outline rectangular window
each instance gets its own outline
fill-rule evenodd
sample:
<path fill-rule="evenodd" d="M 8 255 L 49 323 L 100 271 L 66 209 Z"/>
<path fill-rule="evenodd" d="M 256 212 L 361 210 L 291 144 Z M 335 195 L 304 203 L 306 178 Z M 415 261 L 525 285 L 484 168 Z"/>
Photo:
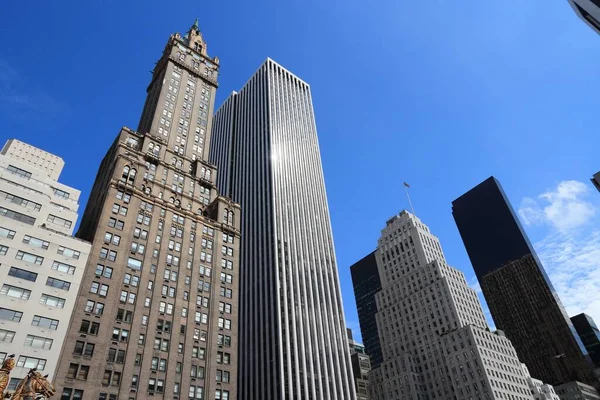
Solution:
<path fill-rule="evenodd" d="M 17 367 L 26 368 L 35 368 L 40 371 L 44 370 L 46 364 L 46 360 L 33 357 L 25 356 L 20 356 L 17 362 Z"/>
<path fill-rule="evenodd" d="M 24 252 L 19 250 L 14 258 L 39 265 L 43 263 L 44 258 L 31 253 Z"/>
<path fill-rule="evenodd" d="M 0 294 L 3 295 L 20 299 L 27 300 L 28 300 L 31 294 L 31 291 L 27 289 L 21 288 L 14 286 L 4 284 L 0 290 Z"/>
<path fill-rule="evenodd" d="M 56 261 L 54 261 L 52 266 L 51 268 L 60 272 L 65 273 L 72 275 L 75 273 L 75 267 L 71 265 L 63 263 Z"/>
<path fill-rule="evenodd" d="M 32 323 L 33 326 L 38 326 L 46 328 L 53 330 L 57 330 L 59 322 L 58 320 L 53 319 L 44 317 L 37 315 L 36 314 L 33 318 Z"/>
<path fill-rule="evenodd" d="M 16 332 L 8 330 L 2 329 L 0 329 L 0 342 L 8 343 L 12 343 Z"/>
<path fill-rule="evenodd" d="M 28 346 L 37 348 L 46 349 L 48 350 L 51 349 L 53 343 L 53 339 L 37 336 L 31 335 L 27 335 L 25 342 L 25 345 Z"/>
<path fill-rule="evenodd" d="M 4 308 L 0 308 L 0 319 L 5 320 L 13 321 L 16 322 L 20 322 L 20 321 L 22 317 L 23 313 L 19 311 Z"/>
<path fill-rule="evenodd" d="M 135 270 L 141 270 L 142 268 L 142 261 L 137 259 L 136 259 L 129 257 L 127 263 L 127 267 L 131 268 Z"/>
<path fill-rule="evenodd" d="M 49 286 L 59 289 L 67 291 L 70 289 L 70 282 L 50 277 L 48 277 L 47 280 L 46 285 Z"/>
<path fill-rule="evenodd" d="M 70 195 L 69 193 L 60 189 L 54 188 L 53 187 L 54 193 L 54 195 L 57 197 L 65 199 L 69 199 Z"/>
<path fill-rule="evenodd" d="M 109 286 L 93 281 L 91 287 L 90 292 L 96 294 L 97 294 L 102 297 L 106 297 L 109 289 Z"/>
<path fill-rule="evenodd" d="M 37 273 L 30 272 L 30 271 L 14 267 L 11 267 L 9 270 L 8 275 L 19 279 L 27 280 L 33 282 L 35 282 L 37 278 Z"/>
<path fill-rule="evenodd" d="M 73 258 L 78 260 L 80 256 L 80 252 L 72 249 L 61 246 L 59 246 L 57 253 L 60 254 L 65 255 L 63 256 Z"/>
<path fill-rule="evenodd" d="M 9 247 L 1 245 L 0 246 L 0 255 L 6 255 L 8 251 Z"/>
<path fill-rule="evenodd" d="M 44 249 L 48 249 L 50 243 L 41 239 L 25 235 L 23 241 L 23 242 L 32 246 Z"/>
<path fill-rule="evenodd" d="M 46 294 L 42 294 L 41 298 L 40 299 L 40 304 L 44 304 L 52 307 L 63 308 L 64 308 L 65 302 L 66 300 L 62 298 Z"/>
<path fill-rule="evenodd" d="M 5 168 L 7 172 L 18 176 L 26 179 L 30 179 L 32 175 L 31 173 L 27 171 L 12 165 L 9 165 L 9 166 Z"/>
<path fill-rule="evenodd" d="M 0 227 L 0 237 L 4 237 L 9 239 L 13 239 L 16 233 L 15 231 L 11 230 L 6 228 Z"/>
<path fill-rule="evenodd" d="M 66 228 L 70 228 L 72 226 L 72 222 L 63 218 L 51 214 L 47 216 L 47 221 L 52 223 Z"/>
<path fill-rule="evenodd" d="M 3 207 L 0 207 L 0 216 L 3 216 L 14 220 L 20 222 L 30 225 L 34 225 L 36 220 L 36 219 L 27 215 L 16 212 L 12 210 L 7 209 Z"/>
<path fill-rule="evenodd" d="M 103 277 L 101 276 L 108 278 L 109 280 L 112 276 L 113 269 L 111 267 L 107 267 L 101 264 L 97 264 L 95 272 L 96 277 Z"/>
<path fill-rule="evenodd" d="M 82 320 L 79 331 L 81 333 L 89 334 L 93 335 L 97 335 L 99 330 L 99 323 L 93 322 L 88 321 L 90 320 Z"/>

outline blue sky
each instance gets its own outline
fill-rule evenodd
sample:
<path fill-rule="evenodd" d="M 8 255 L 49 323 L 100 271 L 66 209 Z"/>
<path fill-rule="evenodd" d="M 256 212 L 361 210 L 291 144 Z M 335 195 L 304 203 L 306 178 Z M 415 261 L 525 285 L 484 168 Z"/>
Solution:
<path fill-rule="evenodd" d="M 102 156 L 122 125 L 136 128 L 151 71 L 170 33 L 186 30 L 197 16 L 208 44 L 209 54 L 219 56 L 222 65 L 217 105 L 233 90 L 239 89 L 265 58 L 269 56 L 311 84 L 323 160 L 347 321 L 354 329 L 358 325 L 348 266 L 374 248 L 386 218 L 407 206 L 401 181 L 409 181 L 416 214 L 439 236 L 449 262 L 466 273 L 473 284 L 473 272 L 451 215 L 451 201 L 492 173 L 500 179 L 514 205 L 527 220 L 526 226 L 571 314 L 582 308 L 600 320 L 600 300 L 595 299 L 600 288 L 599 194 L 592 189 L 588 178 L 600 168 L 598 117 L 600 37 L 577 19 L 565 0 L 493 0 L 470 2 L 380 0 L 374 3 L 349 0 L 188 2 L 117 1 L 6 2 L 0 8 L 4 20 L 0 27 L 0 139 L 15 137 L 62 156 L 67 163 L 61 181 L 83 190 L 83 208 Z"/>

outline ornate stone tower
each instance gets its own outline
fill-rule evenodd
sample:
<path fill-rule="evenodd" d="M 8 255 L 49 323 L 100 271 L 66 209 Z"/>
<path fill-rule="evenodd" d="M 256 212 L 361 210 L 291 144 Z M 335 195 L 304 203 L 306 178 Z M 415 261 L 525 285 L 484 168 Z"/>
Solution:
<path fill-rule="evenodd" d="M 78 235 L 93 243 L 88 263 L 54 383 L 64 399 L 132 400 L 137 399 L 236 399 L 237 366 L 239 206 L 228 199 L 220 196 L 215 185 L 216 169 L 207 160 L 219 63 L 218 58 L 208 58 L 205 42 L 196 21 L 185 35 L 171 35 L 161 57 L 155 66 L 138 130 L 123 128 L 108 151 L 99 169 Z"/>

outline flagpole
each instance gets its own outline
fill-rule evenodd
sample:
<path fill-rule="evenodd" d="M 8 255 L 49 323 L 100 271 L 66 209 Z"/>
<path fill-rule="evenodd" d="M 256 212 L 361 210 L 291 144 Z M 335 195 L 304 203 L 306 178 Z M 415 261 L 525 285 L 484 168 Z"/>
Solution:
<path fill-rule="evenodd" d="M 404 181 L 404 186 L 408 200 L 412 213 L 412 214 L 416 216 L 409 193 L 408 188 L 409 190 L 410 185 L 409 185 L 405 182 Z"/>

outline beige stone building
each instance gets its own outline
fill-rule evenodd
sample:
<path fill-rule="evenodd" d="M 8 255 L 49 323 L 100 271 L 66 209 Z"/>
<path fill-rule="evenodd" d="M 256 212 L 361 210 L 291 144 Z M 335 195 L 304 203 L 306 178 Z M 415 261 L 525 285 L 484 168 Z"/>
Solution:
<path fill-rule="evenodd" d="M 208 58 L 205 44 L 196 22 L 184 36 L 177 34 L 171 36 L 154 70 L 141 120 L 137 131 L 123 127 L 101 163 L 77 236 L 93 242 L 89 261 L 54 383 L 62 400 L 205 399 L 236 400 L 237 367 L 239 206 L 220 196 L 215 185 L 216 169 L 206 161 L 219 65 L 218 58 Z"/>
<path fill-rule="evenodd" d="M 64 164 L 61 158 L 12 138 L 4 145 L 0 157 L 0 363 L 7 355 L 14 354 L 17 364 L 8 387 L 11 391 L 32 367 L 53 378 L 56 366 L 67 330 L 90 249 L 90 243 L 71 237 L 77 220 L 78 203 L 80 191 L 57 182 Z"/>

